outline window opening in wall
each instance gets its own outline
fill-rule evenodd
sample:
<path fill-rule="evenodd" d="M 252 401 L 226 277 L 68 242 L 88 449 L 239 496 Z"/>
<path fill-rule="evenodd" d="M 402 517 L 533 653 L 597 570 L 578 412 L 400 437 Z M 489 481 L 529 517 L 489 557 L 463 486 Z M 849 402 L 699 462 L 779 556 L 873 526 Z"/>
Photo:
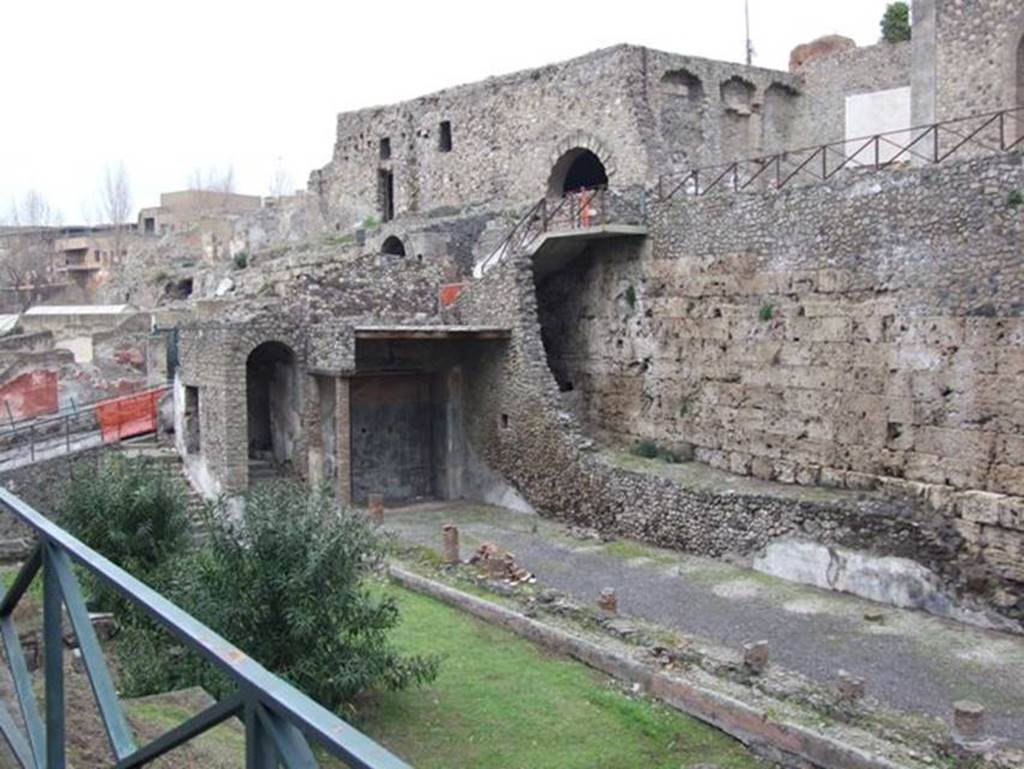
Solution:
<path fill-rule="evenodd" d="M 509 415 L 505 413 L 501 414 L 501 427 L 507 429 L 509 426 Z"/>
<path fill-rule="evenodd" d="M 406 251 L 403 242 L 396 236 L 392 235 L 385 239 L 381 247 L 381 253 L 398 256 L 406 256 Z"/>
<path fill-rule="evenodd" d="M 185 386 L 185 401 L 184 420 L 186 454 L 197 454 L 200 450 L 199 387 Z"/>
<path fill-rule="evenodd" d="M 391 159 L 391 146 L 389 137 L 384 137 L 379 140 L 379 156 L 381 160 Z"/>
<path fill-rule="evenodd" d="M 381 218 L 383 222 L 391 221 L 394 217 L 394 185 L 393 172 L 382 169 L 379 171 L 378 184 L 378 192 Z"/>
<path fill-rule="evenodd" d="M 145 234 L 155 234 L 155 218 L 150 217 L 146 217 L 143 221 L 143 228 Z"/>
<path fill-rule="evenodd" d="M 452 140 L 451 125 L 450 121 L 445 120 L 440 122 L 439 131 L 439 152 L 450 152 L 452 149 Z"/>

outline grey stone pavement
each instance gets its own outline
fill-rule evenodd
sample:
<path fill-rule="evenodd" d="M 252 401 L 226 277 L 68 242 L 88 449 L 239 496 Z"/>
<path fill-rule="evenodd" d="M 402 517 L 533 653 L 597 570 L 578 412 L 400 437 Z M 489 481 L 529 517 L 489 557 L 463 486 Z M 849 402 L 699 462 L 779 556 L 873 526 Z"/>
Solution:
<path fill-rule="evenodd" d="M 768 639 L 773 662 L 824 684 L 834 684 L 839 668 L 865 679 L 869 694 L 893 708 L 949 719 L 954 700 L 976 699 L 987 707 L 989 733 L 1024 746 L 1024 637 L 969 626 L 767 576 L 745 568 L 624 540 L 607 543 L 573 538 L 562 524 L 535 516 L 482 505 L 459 502 L 434 502 L 387 510 L 384 525 L 402 541 L 441 550 L 441 527 L 446 521 L 458 524 L 464 559 L 482 542 L 492 542 L 515 555 L 519 564 L 535 573 L 540 584 L 563 591 L 579 601 L 593 603 L 604 586 L 616 588 L 620 613 L 662 625 L 714 644 L 736 648 L 752 640 Z M 864 613 L 881 611 L 882 621 L 867 621 Z"/>

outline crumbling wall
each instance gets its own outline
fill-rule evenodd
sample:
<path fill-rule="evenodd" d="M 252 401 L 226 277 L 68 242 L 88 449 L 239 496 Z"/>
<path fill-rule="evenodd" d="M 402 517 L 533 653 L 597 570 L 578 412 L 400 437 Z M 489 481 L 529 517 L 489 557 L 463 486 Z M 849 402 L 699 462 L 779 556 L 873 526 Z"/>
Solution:
<path fill-rule="evenodd" d="M 802 147 L 844 140 L 845 136 L 845 101 L 848 96 L 909 86 L 911 82 L 912 52 L 910 43 L 884 43 L 838 51 L 808 60 L 797 70 L 803 80 L 803 97 L 793 136 L 788 148 Z"/>
<path fill-rule="evenodd" d="M 516 332 L 506 352 L 484 356 L 466 375 L 472 444 L 542 512 L 699 552 L 750 552 L 773 538 L 793 533 L 879 554 L 912 557 L 937 572 L 954 591 L 982 598 L 1005 616 L 1024 617 L 1024 517 L 1021 407 L 1017 383 L 1022 366 L 1021 267 L 1018 243 L 1024 220 L 1007 202 L 1008 191 L 1024 183 L 1020 157 L 1010 155 L 935 168 L 849 176 L 837 183 L 762 195 L 732 195 L 651 205 L 651 255 L 603 253 L 606 263 L 580 275 L 579 324 L 568 359 L 586 373 L 583 417 L 592 432 L 692 445 L 698 460 L 733 472 L 798 483 L 880 489 L 904 502 L 882 509 L 847 503 L 782 510 L 761 520 L 755 502 L 724 493 L 689 502 L 686 488 L 599 462 L 546 362 L 532 272 L 527 264 L 504 263 L 467 289 L 456 308 L 466 321 L 510 322 Z M 739 505 L 744 513 L 725 527 L 721 515 Z M 804 524 L 813 516 L 825 528 L 811 532 Z M 631 284 L 637 297 L 633 307 L 624 299 Z"/>
<path fill-rule="evenodd" d="M 501 200 L 515 206 L 545 195 L 553 166 L 564 149 L 579 146 L 596 152 L 615 186 L 654 184 L 660 175 L 699 163 L 754 154 L 761 146 L 761 106 L 765 92 L 776 82 L 798 90 L 799 80 L 786 73 L 677 55 L 631 46 L 616 46 L 561 63 L 452 88 L 409 101 L 339 115 L 333 161 L 310 177 L 310 190 L 319 194 L 329 222 L 345 231 L 367 218 L 382 219 L 381 172 L 392 174 L 396 217 Z M 743 104 L 735 104 L 723 85 L 741 78 L 747 91 Z M 450 125 L 451 147 L 441 141 L 442 123 Z"/>

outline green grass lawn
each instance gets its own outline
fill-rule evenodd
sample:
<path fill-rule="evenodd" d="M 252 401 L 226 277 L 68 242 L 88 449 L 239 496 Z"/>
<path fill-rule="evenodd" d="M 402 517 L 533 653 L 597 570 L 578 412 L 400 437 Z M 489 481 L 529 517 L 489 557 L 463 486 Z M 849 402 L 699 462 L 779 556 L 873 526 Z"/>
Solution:
<path fill-rule="evenodd" d="M 442 671 L 433 686 L 380 696 L 366 711 L 358 726 L 418 769 L 604 769 L 677 769 L 709 763 L 727 769 L 762 766 L 739 743 L 707 725 L 646 700 L 629 697 L 609 679 L 574 661 L 553 657 L 532 644 L 424 596 L 390 587 L 400 602 L 403 620 L 394 639 L 407 652 L 443 655 Z"/>

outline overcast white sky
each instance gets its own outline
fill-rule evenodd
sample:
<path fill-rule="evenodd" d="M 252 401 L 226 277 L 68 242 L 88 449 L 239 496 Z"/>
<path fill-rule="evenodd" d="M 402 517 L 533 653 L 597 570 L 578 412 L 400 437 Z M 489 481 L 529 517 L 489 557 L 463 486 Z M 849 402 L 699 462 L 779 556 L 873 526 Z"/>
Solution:
<path fill-rule="evenodd" d="M 309 171 L 330 160 L 336 112 L 405 99 L 445 87 L 560 60 L 621 42 L 736 62 L 744 56 L 743 0 L 517 0 L 513 2 L 429 0 L 360 2 L 332 0 L 227 1 L 9 0 L 4 6 L 0 70 L 5 73 L 0 112 L 0 213 L 28 189 L 39 190 L 62 213 L 65 224 L 85 220 L 93 208 L 105 166 L 123 161 L 130 176 L 135 207 L 157 204 L 159 193 L 184 187 L 192 169 L 233 165 L 237 191 L 266 195 L 279 162 L 297 187 L 304 187 Z M 756 65 L 786 69 L 791 47 L 824 34 L 843 33 L 863 45 L 876 42 L 886 0 L 749 0 Z"/>

